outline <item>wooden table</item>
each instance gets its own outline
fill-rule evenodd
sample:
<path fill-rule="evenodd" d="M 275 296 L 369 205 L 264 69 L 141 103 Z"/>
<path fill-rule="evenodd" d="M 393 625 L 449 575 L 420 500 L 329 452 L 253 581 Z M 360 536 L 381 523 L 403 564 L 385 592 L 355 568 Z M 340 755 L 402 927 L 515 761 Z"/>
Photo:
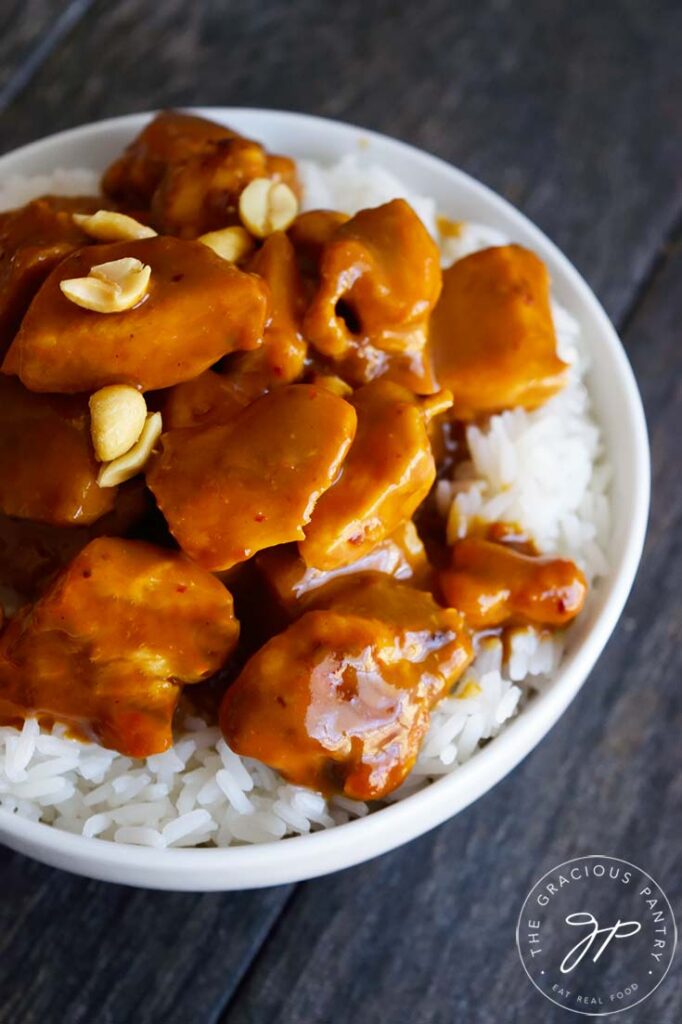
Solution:
<path fill-rule="evenodd" d="M 0 1021 L 7 1024 L 276 1022 L 280 1024 L 507 1024 L 571 1019 L 539 996 L 524 976 L 513 940 L 516 917 L 529 886 L 555 863 L 586 853 L 612 854 L 640 864 L 662 883 L 682 920 L 680 729 L 682 725 L 680 633 L 682 490 L 680 486 L 682 263 L 677 221 L 682 203 L 682 8 L 673 0 L 525 0 L 422 0 L 412 4 L 319 0 L 193 0 L 5 0 L 0 9 L 0 111 L 3 151 L 80 122 L 163 105 L 218 104 L 275 106 L 341 118 L 405 139 L 462 167 L 504 194 L 546 230 L 585 275 L 620 330 L 644 396 L 653 450 L 653 506 L 643 564 L 622 621 L 587 685 L 545 741 L 502 783 L 454 820 L 402 849 L 345 873 L 300 885 L 241 894 L 179 895 L 140 891 L 82 880 L 0 850 Z M 638 1024 L 672 1024 L 681 1018 L 682 978 L 678 959 L 666 981 L 649 1000 L 621 1019 Z"/>

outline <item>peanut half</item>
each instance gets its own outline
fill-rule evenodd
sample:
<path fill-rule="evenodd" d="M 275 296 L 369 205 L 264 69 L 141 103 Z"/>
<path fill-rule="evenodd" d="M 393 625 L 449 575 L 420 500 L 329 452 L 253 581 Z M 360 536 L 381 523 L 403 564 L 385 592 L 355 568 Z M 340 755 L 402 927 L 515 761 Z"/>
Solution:
<path fill-rule="evenodd" d="M 210 232 L 200 236 L 198 240 L 211 249 L 219 256 L 225 260 L 234 263 L 248 255 L 254 249 L 254 241 L 250 234 L 242 226 L 234 226 Z"/>
<path fill-rule="evenodd" d="M 157 234 L 153 229 L 141 223 L 129 216 L 118 212 L 102 209 L 91 215 L 85 214 L 73 214 L 73 220 L 86 234 L 99 241 L 105 242 L 130 241 L 153 237 Z"/>
<path fill-rule="evenodd" d="M 91 396 L 89 403 L 91 422 L 91 435 L 96 457 L 100 462 L 109 462 L 128 452 L 138 440 L 142 432 L 147 415 L 147 407 L 143 395 L 133 387 L 128 385 L 113 385 L 104 387 Z"/>
<path fill-rule="evenodd" d="M 154 447 L 162 432 L 162 417 L 160 412 L 148 413 L 142 432 L 137 442 L 129 451 L 102 467 L 98 476 L 97 482 L 100 487 L 114 487 L 130 479 L 143 470 L 152 453 Z"/>
<path fill-rule="evenodd" d="M 60 284 L 60 289 L 68 300 L 83 308 L 96 312 L 109 314 L 130 310 L 140 302 L 146 295 L 151 275 L 151 268 L 135 258 L 127 257 L 91 267 L 88 277 L 63 280 Z"/>
<path fill-rule="evenodd" d="M 286 230 L 297 216 L 299 204 L 295 194 L 289 186 L 282 182 L 276 182 L 266 178 L 256 178 L 250 182 L 240 195 L 239 202 L 239 214 L 242 222 L 252 235 L 258 238 L 264 238 L 276 231 Z"/>

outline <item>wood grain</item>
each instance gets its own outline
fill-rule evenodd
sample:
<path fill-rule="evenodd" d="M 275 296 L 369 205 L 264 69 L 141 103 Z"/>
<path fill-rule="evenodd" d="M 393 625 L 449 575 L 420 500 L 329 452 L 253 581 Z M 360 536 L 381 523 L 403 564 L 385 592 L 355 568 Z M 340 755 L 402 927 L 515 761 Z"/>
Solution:
<path fill-rule="evenodd" d="M 4 110 L 20 93 L 55 47 L 85 12 L 90 5 L 91 0 L 5 0 L 0 7 L 0 111 Z"/>
<path fill-rule="evenodd" d="M 140 1024 L 200 1024 L 213 1020 L 231 995 L 289 896 L 289 887 L 237 894 L 201 895 L 155 893 L 81 879 L 31 862 L 0 846 L 0 876 L 3 882 L 0 903 L 0 1021 L 4 1024 L 121 1024 L 128 1020 Z"/>
<path fill-rule="evenodd" d="M 448 0 L 423 0 L 404 8 L 389 1 L 338 3 L 334 0 L 254 0 L 142 3 L 138 0 L 100 0 L 48 60 L 31 85 L 3 117 L 2 147 L 9 148 L 48 132 L 101 117 L 168 104 L 258 105 L 303 110 L 352 121 L 404 138 L 463 167 L 512 199 L 550 234 L 585 273 L 612 315 L 620 316 L 648 271 L 652 252 L 670 228 L 680 204 L 682 145 L 682 65 L 678 58 L 682 8 L 672 0 L 612 0 L 598 5 L 589 0 L 534 0 L 523 5 L 502 0 L 457 5 Z"/>
<path fill-rule="evenodd" d="M 298 109 L 349 120 L 407 139 L 460 165 L 508 196 L 531 216 L 573 257 L 617 321 L 628 315 L 626 342 L 646 398 L 654 457 L 654 504 L 645 561 L 623 621 L 587 686 L 541 747 L 493 792 L 438 831 L 373 863 L 301 887 L 219 896 L 187 896 L 136 891 L 73 878 L 0 849 L 0 1024 L 142 1024 L 276 1022 L 468 1024 L 567 1019 L 537 995 L 522 973 L 513 939 L 516 916 L 526 891 L 539 875 L 564 858 L 598 850 L 642 863 L 682 907 L 678 867 L 680 679 L 680 491 L 678 461 L 682 256 L 677 248 L 667 254 L 650 281 L 680 207 L 682 151 L 679 44 L 682 10 L 671 0 L 589 2 L 483 0 L 475 5 L 429 0 L 414 4 L 265 0 L 166 0 L 162 3 L 97 0 L 28 78 L 25 89 L 0 117 L 3 150 L 82 121 L 167 104 L 247 104 Z M 64 4 L 47 0 L 11 1 L 13 19 L 0 10 L 0 86 L 16 74 Z M 674 1024 L 682 998 L 679 969 L 643 1007 L 636 1024 Z"/>

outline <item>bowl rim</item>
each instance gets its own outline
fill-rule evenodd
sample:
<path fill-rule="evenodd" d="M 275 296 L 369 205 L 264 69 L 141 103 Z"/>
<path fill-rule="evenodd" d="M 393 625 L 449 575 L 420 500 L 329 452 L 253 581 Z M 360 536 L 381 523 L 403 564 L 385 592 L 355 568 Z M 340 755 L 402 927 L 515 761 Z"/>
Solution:
<path fill-rule="evenodd" d="M 622 550 L 614 553 L 612 571 L 600 583 L 601 606 L 590 629 L 566 655 L 548 689 L 536 696 L 496 737 L 461 766 L 418 791 L 361 818 L 331 828 L 268 843 L 218 848 L 158 848 L 123 844 L 68 832 L 0 810 L 0 841 L 49 863 L 93 877 L 180 891 L 203 891 L 258 887 L 304 880 L 357 864 L 410 841 L 454 815 L 489 790 L 529 754 L 560 717 L 585 680 L 612 633 L 634 581 L 645 538 L 650 492 L 650 460 L 645 416 L 633 372 L 617 333 L 595 295 L 568 258 L 528 217 L 483 183 L 438 157 L 399 140 L 359 126 L 303 113 L 246 107 L 184 107 L 189 112 L 226 121 L 233 118 L 258 121 L 280 121 L 284 127 L 306 126 L 323 132 L 350 131 L 391 151 L 420 161 L 479 194 L 493 215 L 512 215 L 558 270 L 568 288 L 582 300 L 595 324 L 595 334 L 608 349 L 624 396 L 623 418 L 631 427 L 632 505 Z M 95 121 L 47 136 L 0 156 L 0 175 L 6 162 L 34 156 L 48 143 L 77 141 L 107 129 L 135 131 L 157 111 L 148 111 Z"/>

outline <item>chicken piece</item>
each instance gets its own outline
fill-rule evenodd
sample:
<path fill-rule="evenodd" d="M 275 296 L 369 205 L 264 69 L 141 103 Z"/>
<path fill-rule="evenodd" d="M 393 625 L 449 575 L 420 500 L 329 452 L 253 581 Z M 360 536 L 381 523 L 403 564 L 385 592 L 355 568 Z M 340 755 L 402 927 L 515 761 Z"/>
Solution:
<path fill-rule="evenodd" d="M 338 792 L 357 800 L 381 799 L 399 786 L 412 768 L 430 721 L 430 709 L 454 684 L 472 659 L 471 643 L 459 613 L 440 608 L 429 595 L 376 574 L 367 574 L 324 608 L 310 611 L 256 652 L 224 696 L 219 721 L 228 744 L 238 754 L 259 759 L 282 773 L 288 781 L 330 794 Z"/>
<path fill-rule="evenodd" d="M 164 388 L 192 378 L 231 351 L 258 347 L 262 339 L 268 308 L 267 287 L 258 278 L 233 267 L 202 244 L 159 236 L 148 239 L 89 247 L 69 255 L 47 278 L 33 301 L 1 368 L 4 373 L 17 375 L 30 390 L 60 392 L 94 391 L 108 384 L 125 383 L 147 390 Z M 91 267 L 126 257 L 135 257 L 152 268 L 147 297 L 132 309 L 117 313 L 95 313 L 72 302 L 60 291 L 60 281 L 87 276 Z"/>
<path fill-rule="evenodd" d="M 429 318 L 440 294 L 441 274 L 438 249 L 418 217 L 404 200 L 395 200 L 380 207 L 363 210 L 338 228 L 324 247 L 320 260 L 320 283 L 304 319 L 304 333 L 318 352 L 336 363 L 342 376 L 356 386 L 383 375 L 420 393 L 432 393 L 435 389 L 428 354 L 425 350 Z"/>
<path fill-rule="evenodd" d="M 164 426 L 169 429 L 230 423 L 240 411 L 258 397 L 274 387 L 292 382 L 300 376 L 303 370 L 307 348 L 300 332 L 300 321 L 304 298 L 292 245 L 283 233 L 275 233 L 266 240 L 249 265 L 249 269 L 263 278 L 269 287 L 271 314 L 264 332 L 263 344 L 253 352 L 236 353 L 228 358 L 221 372 L 208 370 L 192 380 L 181 383 L 171 390 L 164 405 Z"/>
<path fill-rule="evenodd" d="M 254 352 L 237 355 L 227 373 L 238 382 L 242 391 L 254 398 L 265 391 L 277 386 L 294 382 L 302 375 L 308 347 L 302 335 L 301 323 L 305 306 L 305 296 L 293 246 L 285 234 L 278 231 L 268 237 L 249 263 L 248 269 L 263 278 L 268 285 L 270 296 L 270 319 L 266 327 L 262 346 Z"/>
<path fill-rule="evenodd" d="M 104 192 L 118 200 L 132 205 L 151 206 L 153 224 L 161 232 L 189 238 L 238 222 L 237 207 L 240 193 L 253 178 L 265 177 L 284 182 L 297 189 L 295 164 L 290 158 L 267 154 L 261 145 L 243 137 L 226 127 L 196 116 L 173 111 L 164 111 L 155 117 L 104 174 L 102 185 Z"/>
<path fill-rule="evenodd" d="M 141 479 L 136 478 L 118 488 L 114 508 L 89 526 L 58 526 L 27 519 L 19 519 L 0 514 L 0 579 L 4 585 L 12 588 L 28 599 L 35 597 L 56 572 L 63 567 L 94 538 L 100 536 L 123 536 L 136 527 L 149 511 L 151 498 Z"/>
<path fill-rule="evenodd" d="M 84 197 L 61 197 L 48 195 L 35 200 L 20 208 L 0 213 L 0 358 L 4 354 L 10 344 L 33 297 L 46 277 L 66 255 L 88 243 L 88 238 L 73 221 L 72 213 L 94 213 L 101 204 L 101 200 Z"/>
<path fill-rule="evenodd" d="M 169 390 L 162 409 L 164 428 L 168 431 L 190 427 L 206 426 L 231 423 L 234 419 L 250 402 L 250 398 L 240 390 L 238 382 L 229 375 L 209 369 L 192 379 L 179 384 Z"/>
<path fill-rule="evenodd" d="M 443 290 L 431 320 L 430 339 L 436 376 L 442 386 L 451 389 L 454 399 L 454 415 L 462 421 L 520 406 L 531 409 L 540 405 L 561 389 L 565 382 L 567 366 L 557 355 L 557 345 L 550 305 L 550 280 L 546 265 L 534 254 L 516 244 L 482 250 L 455 262 L 443 275 Z"/>
<path fill-rule="evenodd" d="M 105 194 L 125 203 L 133 205 L 148 206 L 168 167 L 181 162 L 203 152 L 215 142 L 237 138 L 236 133 L 224 126 L 198 116 L 170 110 L 157 114 L 105 172 L 102 179 L 102 189 Z"/>
<path fill-rule="evenodd" d="M 147 471 L 147 482 L 178 543 L 199 564 L 214 571 L 225 570 L 266 547 L 301 539 L 319 496 L 332 484 L 352 441 L 356 426 L 356 412 L 347 402 L 323 389 L 297 384 L 276 389 L 248 406 L 231 424 L 172 431 L 162 436 L 162 451 Z"/>
<path fill-rule="evenodd" d="M 88 545 L 59 576 L 37 602 L 18 613 L 0 637 L 0 719 L 11 720 L 35 714 L 66 723 L 81 734 L 129 756 L 142 757 L 167 750 L 172 741 L 172 719 L 182 685 L 206 679 L 220 669 L 237 642 L 239 627 L 233 615 L 231 595 L 220 582 L 181 554 L 140 542 L 101 537 Z"/>
<path fill-rule="evenodd" d="M 285 182 L 297 192 L 298 188 L 295 163 L 290 158 L 269 155 L 259 143 L 239 136 L 211 142 L 206 148 L 182 161 L 169 165 L 152 199 L 152 221 L 160 231 L 188 238 L 195 238 L 202 234 L 227 226 L 240 223 L 238 207 L 240 194 L 253 179 L 262 178 Z"/>
<path fill-rule="evenodd" d="M 533 624 L 552 627 L 563 627 L 579 614 L 585 602 L 588 586 L 585 576 L 572 561 L 539 557 L 523 554 L 506 545 L 472 537 L 457 541 L 452 548 L 451 568 L 439 572 L 439 583 L 447 604 L 459 610 L 473 629 L 483 629 L 504 625 Z"/>
<path fill-rule="evenodd" d="M 255 561 L 267 593 L 274 603 L 276 612 L 289 618 L 298 616 L 310 604 L 309 599 L 317 600 L 324 589 L 331 582 L 360 573 L 373 572 L 383 573 L 395 579 L 407 581 L 418 587 L 427 582 L 430 573 L 423 544 L 412 521 L 406 521 L 391 535 L 378 543 L 372 550 L 352 563 L 327 571 L 308 567 L 294 548 L 286 546 L 269 549 L 257 555 Z"/>
<path fill-rule="evenodd" d="M 84 525 L 94 522 L 113 507 L 117 488 L 101 489 L 97 484 L 98 467 L 90 438 L 88 402 L 84 396 L 40 395 L 27 391 L 18 380 L 0 375 L 0 513 L 57 525 Z"/>
<path fill-rule="evenodd" d="M 358 414 L 357 434 L 337 482 L 318 502 L 299 549 L 307 566 L 320 570 L 332 570 L 360 559 L 410 518 L 426 496 L 435 479 L 436 469 L 426 427 L 425 416 L 419 401 L 402 386 L 380 379 L 360 389 L 350 399 Z"/>
<path fill-rule="evenodd" d="M 319 270 L 321 258 L 325 245 L 332 240 L 338 228 L 351 219 L 347 214 L 331 210 L 311 210 L 298 215 L 288 230 L 288 236 L 294 247 L 301 271 L 304 277 L 313 279 L 316 287 L 319 282 Z"/>

